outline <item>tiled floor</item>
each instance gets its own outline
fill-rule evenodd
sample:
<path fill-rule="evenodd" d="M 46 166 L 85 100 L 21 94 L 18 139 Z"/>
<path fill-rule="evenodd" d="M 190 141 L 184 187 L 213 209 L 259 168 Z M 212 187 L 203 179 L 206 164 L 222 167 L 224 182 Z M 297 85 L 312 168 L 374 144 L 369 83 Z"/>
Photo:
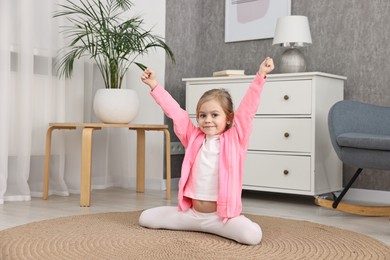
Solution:
<path fill-rule="evenodd" d="M 103 190 L 96 190 L 92 192 L 92 198 L 91 207 L 79 207 L 79 195 L 75 194 L 68 197 L 50 196 L 48 200 L 44 201 L 40 198 L 34 198 L 30 201 L 24 202 L 6 202 L 0 206 L 0 230 L 35 221 L 58 217 L 81 214 L 87 214 L 103 212 L 134 211 L 161 205 L 177 205 L 176 195 L 178 194 L 173 190 L 171 201 L 165 200 L 165 192 L 148 190 L 144 193 L 137 193 L 133 190 L 122 189 L 118 188 L 111 188 Z M 243 213 L 272 216 L 292 219 L 303 220 L 329 225 L 365 234 L 382 241 L 390 246 L 390 219 L 383 217 L 365 217 L 346 214 L 323 208 L 314 205 L 314 197 L 258 192 L 247 192 L 243 193 Z"/>

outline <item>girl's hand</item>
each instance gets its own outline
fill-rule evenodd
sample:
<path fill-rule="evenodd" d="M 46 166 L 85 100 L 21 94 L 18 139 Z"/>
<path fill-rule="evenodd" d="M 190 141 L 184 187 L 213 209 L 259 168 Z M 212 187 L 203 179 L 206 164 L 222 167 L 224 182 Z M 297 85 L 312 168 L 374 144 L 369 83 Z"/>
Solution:
<path fill-rule="evenodd" d="M 260 64 L 258 73 L 259 73 L 260 76 L 264 78 L 266 75 L 267 74 L 271 72 L 274 68 L 273 58 L 268 57 Z"/>
<path fill-rule="evenodd" d="M 151 88 L 152 91 L 158 84 L 158 82 L 157 82 L 154 70 L 147 68 L 143 73 L 141 77 L 141 80 Z"/>

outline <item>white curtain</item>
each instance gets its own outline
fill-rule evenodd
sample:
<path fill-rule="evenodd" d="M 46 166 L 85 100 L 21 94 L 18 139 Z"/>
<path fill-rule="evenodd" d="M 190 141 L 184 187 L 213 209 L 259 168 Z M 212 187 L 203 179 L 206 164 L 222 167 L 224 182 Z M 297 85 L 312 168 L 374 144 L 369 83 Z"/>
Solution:
<path fill-rule="evenodd" d="M 64 122 L 68 118 L 78 119 L 82 121 L 82 117 L 76 118 L 72 115 L 81 115 L 76 111 L 82 105 L 83 95 L 83 77 L 77 75 L 70 81 L 58 80 L 56 76 L 53 63 L 58 49 L 63 41 L 58 32 L 58 24 L 61 20 L 54 20 L 52 16 L 57 1 L 45 0 L 24 1 L 3 0 L 0 3 L 0 31 L 2 36 L 0 40 L 0 84 L 1 94 L 0 111 L 1 115 L 0 136 L 1 147 L 0 158 L 0 202 L 30 200 L 31 196 L 31 191 L 42 192 L 43 163 L 45 148 L 45 133 L 49 122 Z"/>
<path fill-rule="evenodd" d="M 30 200 L 32 196 L 41 196 L 43 189 L 43 169 L 45 153 L 45 143 L 46 131 L 50 122 L 96 122 L 92 109 L 92 101 L 95 91 L 102 86 L 97 69 L 87 61 L 75 63 L 75 72 L 70 80 L 58 79 L 54 66 L 54 60 L 58 50 L 64 42 L 58 26 L 65 21 L 51 16 L 61 0 L 0 0 L 0 175 L 0 204 L 10 201 L 19 201 Z M 108 130 L 97 131 L 94 135 L 93 152 L 93 188 L 105 188 L 111 186 L 134 187 L 135 151 L 135 135 L 124 129 Z M 81 130 L 60 131 L 56 129 L 53 133 L 50 178 L 50 194 L 66 195 L 79 192 L 81 151 Z M 153 132 L 147 139 L 147 147 L 150 151 L 145 158 L 158 162 L 146 168 L 147 176 L 158 183 L 162 180 L 163 166 L 163 136 Z M 159 109 L 152 101 L 144 87 L 138 87 L 140 71 L 129 71 L 136 75 L 131 79 L 127 79 L 126 86 L 135 83 L 135 88 L 141 90 L 140 97 L 147 100 L 140 102 L 149 109 L 140 113 L 133 123 L 163 123 L 163 115 Z M 164 80 L 165 55 L 160 50 L 153 54 L 153 62 L 149 62 L 160 74 L 160 83 Z M 165 12 L 154 13 L 152 12 L 146 16 L 150 18 L 153 25 L 165 20 Z M 144 1 L 132 1 L 137 5 L 153 5 L 152 0 Z M 165 23 L 157 25 L 157 34 L 165 33 Z M 165 0 L 157 4 L 165 10 Z M 153 17 L 159 17 L 155 21 Z"/>

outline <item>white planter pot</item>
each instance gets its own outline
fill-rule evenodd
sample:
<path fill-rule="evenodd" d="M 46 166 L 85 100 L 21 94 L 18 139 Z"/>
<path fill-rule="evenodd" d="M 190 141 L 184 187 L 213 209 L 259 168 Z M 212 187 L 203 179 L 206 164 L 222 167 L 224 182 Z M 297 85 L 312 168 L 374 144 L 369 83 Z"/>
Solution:
<path fill-rule="evenodd" d="M 99 89 L 96 93 L 94 98 L 93 105 L 93 109 L 96 117 L 104 123 L 129 123 L 134 119 L 137 114 L 139 106 L 139 101 L 138 96 L 136 91 L 131 89 Z"/>

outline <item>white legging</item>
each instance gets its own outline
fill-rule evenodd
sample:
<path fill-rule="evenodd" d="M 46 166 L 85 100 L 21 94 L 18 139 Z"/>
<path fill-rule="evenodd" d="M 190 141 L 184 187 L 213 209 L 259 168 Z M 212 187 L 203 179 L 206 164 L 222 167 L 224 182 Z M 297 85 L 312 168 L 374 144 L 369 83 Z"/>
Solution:
<path fill-rule="evenodd" d="M 222 220 L 215 212 L 211 213 L 202 213 L 197 211 L 192 208 L 186 211 L 179 211 L 177 207 L 171 206 L 161 206 L 143 211 L 139 219 L 139 224 L 144 227 L 155 229 L 185 230 L 190 231 L 200 231 L 214 234 L 231 239 L 243 244 L 254 245 L 260 243 L 262 236 L 262 231 L 259 225 L 242 215 L 230 219 L 224 224 Z"/>

